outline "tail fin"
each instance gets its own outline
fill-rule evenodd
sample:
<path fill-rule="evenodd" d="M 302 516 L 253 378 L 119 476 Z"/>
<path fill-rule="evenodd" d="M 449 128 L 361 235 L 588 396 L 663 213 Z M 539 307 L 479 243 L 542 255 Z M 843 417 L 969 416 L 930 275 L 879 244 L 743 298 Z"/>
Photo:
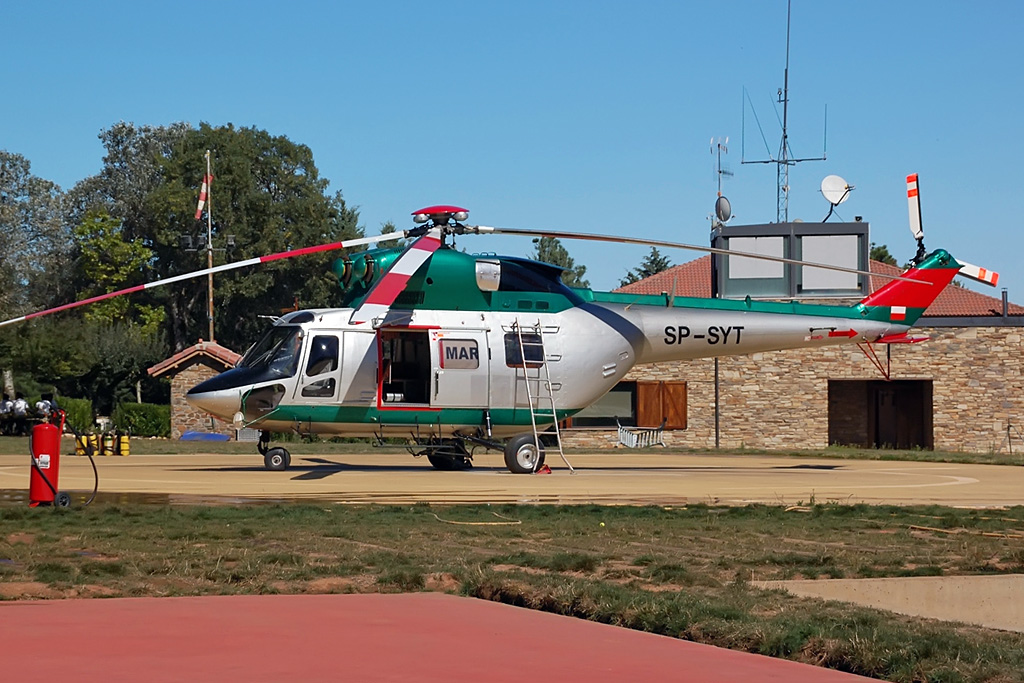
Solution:
<path fill-rule="evenodd" d="M 861 301 L 859 305 L 868 310 L 872 319 L 888 320 L 894 323 L 909 326 L 914 324 L 931 304 L 959 272 L 961 265 L 946 250 L 937 250 L 903 273 L 903 277 L 918 281 L 893 280 Z"/>

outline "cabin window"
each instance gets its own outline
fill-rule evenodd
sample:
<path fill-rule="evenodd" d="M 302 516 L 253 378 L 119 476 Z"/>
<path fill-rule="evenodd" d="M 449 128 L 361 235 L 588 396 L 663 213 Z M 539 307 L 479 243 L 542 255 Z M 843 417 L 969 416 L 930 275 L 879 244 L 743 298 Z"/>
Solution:
<path fill-rule="evenodd" d="M 440 347 L 441 355 L 440 366 L 444 369 L 479 369 L 479 348 L 476 340 L 454 339 L 445 338 L 440 340 Z"/>
<path fill-rule="evenodd" d="M 307 362 L 305 374 L 310 377 L 333 371 L 338 368 L 339 346 L 338 336 L 315 335 L 312 341 Z"/>
<path fill-rule="evenodd" d="M 302 397 L 321 398 L 328 398 L 333 397 L 335 392 L 336 382 L 334 378 L 328 378 L 315 381 L 302 388 Z"/>
<path fill-rule="evenodd" d="M 538 368 L 544 364 L 544 352 L 542 340 L 540 334 L 517 333 L 505 333 L 504 341 L 506 366 L 516 368 L 524 367 L 524 355 L 526 360 L 525 365 L 529 368 Z"/>

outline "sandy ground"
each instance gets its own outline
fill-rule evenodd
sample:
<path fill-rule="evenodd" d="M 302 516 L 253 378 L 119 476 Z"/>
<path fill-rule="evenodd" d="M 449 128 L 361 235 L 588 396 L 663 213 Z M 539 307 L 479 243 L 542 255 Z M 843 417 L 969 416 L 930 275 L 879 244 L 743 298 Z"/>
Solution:
<path fill-rule="evenodd" d="M 513 475 L 507 472 L 498 454 L 484 454 L 472 470 L 453 472 L 434 471 L 425 460 L 394 452 L 312 456 L 294 455 L 291 469 L 281 472 L 266 471 L 259 455 L 140 455 L 97 458 L 101 492 L 167 495 L 175 499 L 202 497 L 285 499 L 319 498 L 348 503 L 467 502 L 651 504 L 715 503 L 738 504 L 753 502 L 788 504 L 826 501 L 992 507 L 1024 504 L 1024 467 L 775 457 L 641 453 L 618 450 L 611 452 L 569 455 L 575 475 L 555 458 L 549 475 Z M 93 472 L 85 457 L 65 456 L 61 460 L 60 489 L 75 492 L 92 491 Z M 27 455 L 0 455 L 0 488 L 23 492 L 28 488 L 29 460 Z"/>
<path fill-rule="evenodd" d="M 741 504 L 751 502 L 790 504 L 830 501 L 877 504 L 934 504 L 977 507 L 1024 505 L 1024 467 L 773 457 L 644 453 L 619 450 L 569 456 L 575 474 L 555 459 L 548 475 L 512 475 L 505 470 L 499 454 L 479 456 L 473 470 L 443 473 L 404 453 L 381 452 L 343 455 L 293 456 L 292 467 L 284 472 L 266 471 L 259 455 L 170 455 L 97 458 L 101 493 L 106 497 L 171 502 L 314 499 L 342 503 L 377 503 L 438 502 L 653 504 L 678 505 L 689 503 Z M 1024 576 L 800 581 L 777 585 L 800 594 L 836 599 L 927 617 L 968 622 L 1002 629 L 1024 631 L 1024 611 L 1012 597 L 1024 592 Z M 23 503 L 30 475 L 27 456 L 0 455 L 0 502 Z M 70 491 L 77 505 L 93 487 L 93 472 L 86 457 L 65 456 L 61 462 L 60 489 Z"/>

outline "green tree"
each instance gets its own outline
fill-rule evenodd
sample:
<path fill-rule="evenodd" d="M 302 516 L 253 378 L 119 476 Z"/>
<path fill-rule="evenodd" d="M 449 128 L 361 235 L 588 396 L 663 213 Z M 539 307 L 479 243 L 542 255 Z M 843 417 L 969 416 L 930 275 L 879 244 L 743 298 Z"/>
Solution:
<path fill-rule="evenodd" d="M 886 245 L 877 245 L 872 242 L 870 246 L 870 251 L 869 255 L 870 259 L 898 267 L 897 259 L 891 255 Z"/>
<path fill-rule="evenodd" d="M 88 324 L 82 332 L 85 340 L 87 370 L 75 378 L 67 377 L 57 380 L 64 393 L 91 399 L 95 409 L 100 414 L 110 415 L 116 405 L 126 401 L 136 401 L 136 391 L 144 386 L 147 395 L 143 398 L 152 400 L 154 394 L 160 394 L 157 400 L 167 402 L 168 398 L 159 382 L 148 377 L 147 368 L 167 357 L 167 347 L 161 334 L 156 334 L 146 331 L 142 326 L 115 322 Z"/>
<path fill-rule="evenodd" d="M 672 265 L 669 259 L 661 254 L 656 247 L 652 247 L 650 253 L 645 257 L 640 266 L 637 267 L 628 272 L 625 277 L 620 280 L 620 286 L 624 286 L 641 280 L 668 269 Z"/>
<path fill-rule="evenodd" d="M 81 224 L 74 230 L 79 253 L 77 264 L 84 285 L 78 295 L 84 298 L 107 293 L 143 282 L 148 265 L 154 253 L 139 240 L 130 241 L 125 239 L 121 221 L 110 216 L 105 210 L 93 208 L 86 213 Z M 138 297 L 121 296 L 98 302 L 87 307 L 83 313 L 86 320 L 108 323 L 123 322 L 140 325 L 143 335 L 156 335 L 161 329 L 165 316 L 162 308 L 142 303 Z"/>
<path fill-rule="evenodd" d="M 216 252 L 214 263 L 251 258 L 361 236 L 357 211 L 347 206 L 340 192 L 328 194 L 328 181 L 320 177 L 309 148 L 255 128 L 213 127 L 204 124 L 197 130 L 187 131 L 160 164 L 160 183 L 146 196 L 144 217 L 137 229 L 154 253 L 154 274 L 162 278 L 206 267 L 206 252 L 185 252 L 179 247 L 181 235 L 205 233 L 205 225 L 196 225 L 194 214 L 201 179 L 205 173 L 205 150 L 212 150 L 214 177 L 206 210 L 213 212 L 213 245 L 223 248 L 226 234 L 233 234 L 236 247 L 230 252 Z M 302 307 L 327 307 L 340 300 L 340 291 L 329 265 L 341 253 L 334 252 L 277 261 L 215 277 L 216 336 L 222 344 L 241 351 L 254 342 L 267 324 L 260 316 L 275 316 L 297 304 Z M 176 351 L 206 335 L 206 278 L 202 278 L 152 290 L 167 307 L 170 341 Z"/>
<path fill-rule="evenodd" d="M 0 320 L 47 307 L 70 296 L 70 288 L 63 274 L 69 270 L 71 255 L 71 240 L 62 217 L 63 194 L 58 185 L 32 174 L 30 163 L 25 157 L 0 149 Z M 21 383 L 27 379 L 20 359 L 33 335 L 31 331 L 6 328 L 0 331 L 0 374 L 5 392 L 14 395 L 16 374 L 19 389 L 31 391 Z"/>
<path fill-rule="evenodd" d="M 71 251 L 71 240 L 62 218 L 63 192 L 55 183 L 35 176 L 31 173 L 30 162 L 23 156 L 0 150 L 0 315 L 4 318 L 47 306 L 60 296 L 62 280 L 60 274 L 68 267 Z"/>
<path fill-rule="evenodd" d="M 171 156 L 175 148 L 192 128 L 188 123 L 178 122 L 163 126 L 140 126 L 122 121 L 100 132 L 99 137 L 106 151 L 100 173 L 77 184 L 70 194 L 69 215 L 72 225 L 80 224 L 86 211 L 102 206 L 114 217 L 120 219 L 126 239 L 130 241 L 146 234 L 151 219 L 146 206 L 148 195 L 164 182 L 163 161 Z"/>
<path fill-rule="evenodd" d="M 576 266 L 573 260 L 557 238 L 543 237 L 533 239 L 534 251 L 529 257 L 535 260 L 563 267 L 562 279 L 565 284 L 572 287 L 589 287 L 589 282 L 583 277 L 587 268 L 582 265 Z"/>

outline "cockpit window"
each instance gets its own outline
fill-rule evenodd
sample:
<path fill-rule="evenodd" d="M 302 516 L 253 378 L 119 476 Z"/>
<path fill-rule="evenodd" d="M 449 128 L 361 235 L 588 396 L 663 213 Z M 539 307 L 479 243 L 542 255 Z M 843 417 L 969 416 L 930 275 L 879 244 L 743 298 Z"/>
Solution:
<path fill-rule="evenodd" d="M 279 377 L 290 377 L 296 373 L 302 340 L 302 332 L 300 326 L 273 326 L 259 342 L 250 349 L 239 363 L 239 367 L 245 367 L 266 369 Z"/>

